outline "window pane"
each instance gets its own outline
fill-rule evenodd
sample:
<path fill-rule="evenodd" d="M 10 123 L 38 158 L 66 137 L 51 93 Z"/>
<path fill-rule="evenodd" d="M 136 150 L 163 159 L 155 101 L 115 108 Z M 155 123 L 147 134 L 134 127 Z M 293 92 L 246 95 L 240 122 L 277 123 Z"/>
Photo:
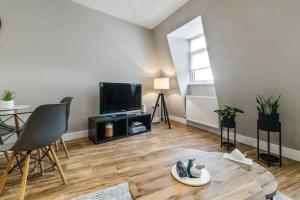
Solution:
<path fill-rule="evenodd" d="M 205 49 L 207 47 L 206 44 L 205 37 L 203 36 L 198 38 L 197 38 L 190 41 L 190 48 L 191 52 L 202 49 Z"/>
<path fill-rule="evenodd" d="M 197 69 L 207 67 L 211 66 L 210 65 L 210 60 L 209 62 L 208 52 L 206 51 L 201 51 L 203 52 L 196 53 L 192 55 L 191 60 L 191 69 Z"/>
<path fill-rule="evenodd" d="M 213 76 L 211 70 L 211 68 L 206 68 L 204 69 L 200 69 L 194 70 L 194 81 L 211 81 L 213 80 Z"/>

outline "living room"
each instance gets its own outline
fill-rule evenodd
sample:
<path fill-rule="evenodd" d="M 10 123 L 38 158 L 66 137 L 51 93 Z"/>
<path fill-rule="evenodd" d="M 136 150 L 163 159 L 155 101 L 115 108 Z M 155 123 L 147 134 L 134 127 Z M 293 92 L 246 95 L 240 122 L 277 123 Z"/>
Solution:
<path fill-rule="evenodd" d="M 53 0 L 0 0 L 0 90 L 1 94 L 0 113 L 0 199 L 72 199 L 76 200 L 155 199 L 270 199 L 282 200 L 300 199 L 300 123 L 298 119 L 300 95 L 296 92 L 300 81 L 298 48 L 300 44 L 300 29 L 298 25 L 300 2 L 295 0 L 288 1 L 272 0 L 258 1 L 220 0 Z"/>

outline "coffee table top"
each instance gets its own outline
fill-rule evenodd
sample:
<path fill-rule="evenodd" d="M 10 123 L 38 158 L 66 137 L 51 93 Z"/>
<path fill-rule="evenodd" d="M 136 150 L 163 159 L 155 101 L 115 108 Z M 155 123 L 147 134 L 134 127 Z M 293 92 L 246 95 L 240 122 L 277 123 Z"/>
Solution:
<path fill-rule="evenodd" d="M 139 159 L 138 170 L 141 171 L 141 174 L 129 178 L 129 183 L 130 191 L 134 199 L 144 199 L 148 200 L 159 199 L 201 199 L 205 200 L 220 199 L 266 199 L 266 197 L 273 197 L 277 191 L 278 183 L 274 176 L 265 168 L 253 162 L 252 171 L 250 172 L 246 171 L 238 165 L 224 158 L 223 157 L 223 153 L 213 152 L 205 152 L 197 150 L 181 148 L 174 148 L 172 149 L 168 149 L 156 151 L 142 156 Z M 207 185 L 199 187 L 193 187 L 184 185 L 176 181 L 171 174 L 171 167 L 179 160 L 186 162 L 189 158 L 194 158 L 202 161 L 205 165 L 211 176 L 211 181 Z"/>

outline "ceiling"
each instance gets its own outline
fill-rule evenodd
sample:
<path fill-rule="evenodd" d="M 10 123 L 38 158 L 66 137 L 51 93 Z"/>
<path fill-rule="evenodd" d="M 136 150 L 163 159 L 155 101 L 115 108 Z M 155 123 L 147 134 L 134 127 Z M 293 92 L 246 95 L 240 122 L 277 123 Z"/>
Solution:
<path fill-rule="evenodd" d="M 176 11 L 176 10 L 190 0 L 70 0 L 83 5 L 100 11 L 113 16 L 133 23 L 147 28 L 152 29 L 155 27 Z"/>
<path fill-rule="evenodd" d="M 185 24 L 174 31 L 172 33 L 168 34 L 168 37 L 175 37 L 185 39 L 190 39 L 197 36 L 204 34 L 203 26 L 202 21 L 202 20 L 201 16 L 199 16 L 197 17 L 191 21 Z"/>

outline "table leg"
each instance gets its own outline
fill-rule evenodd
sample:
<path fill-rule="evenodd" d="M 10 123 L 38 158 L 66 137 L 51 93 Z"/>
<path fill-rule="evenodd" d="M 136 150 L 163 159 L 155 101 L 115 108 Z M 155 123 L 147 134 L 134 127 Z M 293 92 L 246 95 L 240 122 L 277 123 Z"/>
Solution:
<path fill-rule="evenodd" d="M 17 114 L 15 114 L 14 116 L 16 131 L 18 137 L 19 135 L 21 130 L 20 129 L 20 125 Z"/>

